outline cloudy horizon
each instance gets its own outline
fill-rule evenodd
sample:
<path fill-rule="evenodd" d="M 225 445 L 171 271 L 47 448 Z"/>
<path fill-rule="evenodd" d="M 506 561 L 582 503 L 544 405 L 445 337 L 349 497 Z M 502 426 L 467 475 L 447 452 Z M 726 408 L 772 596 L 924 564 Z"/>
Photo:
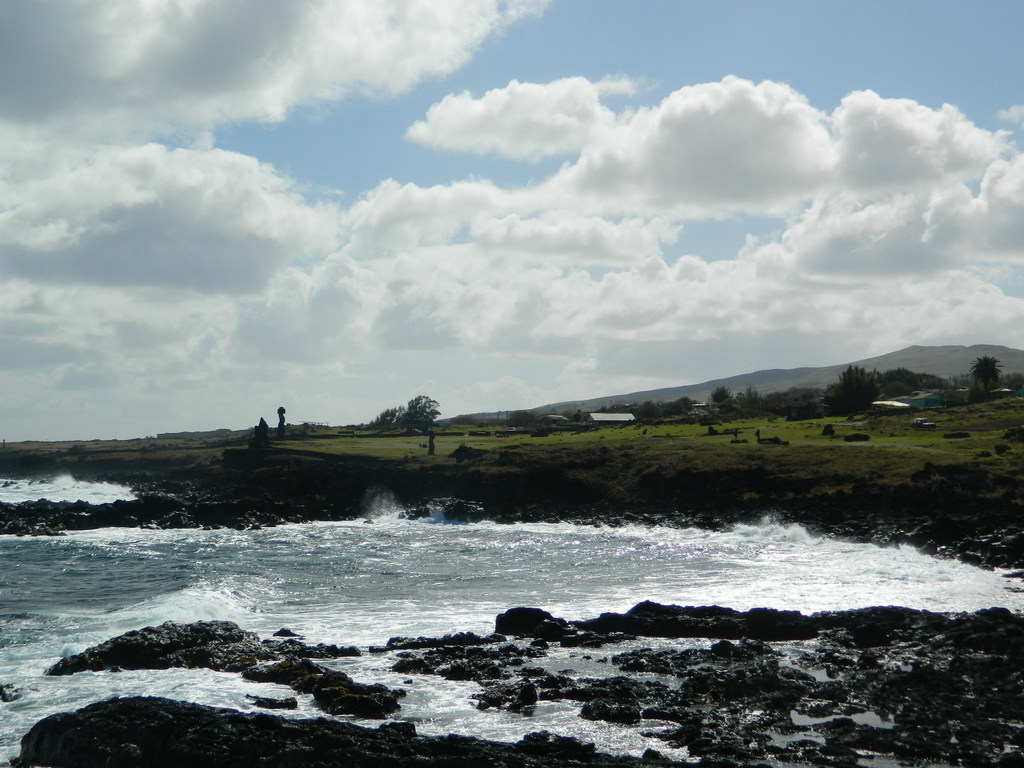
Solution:
<path fill-rule="evenodd" d="M 0 7 L 0 377 L 4 391 L 0 435 L 9 441 L 140 437 L 161 432 L 247 427 L 284 405 L 292 422 L 360 423 L 421 393 L 435 398 L 445 417 L 695 383 L 761 369 L 833 365 L 919 344 L 1000 344 L 1017 348 L 1024 311 L 1024 160 L 1018 144 L 1024 121 L 1016 31 L 1024 20 L 1024 6 L 1009 0 L 988 3 L 718 2 L 620 4 L 598 0 L 311 0 L 307 2 L 176 0 L 153 4 L 86 0 L 74 3 L 23 2 Z"/>

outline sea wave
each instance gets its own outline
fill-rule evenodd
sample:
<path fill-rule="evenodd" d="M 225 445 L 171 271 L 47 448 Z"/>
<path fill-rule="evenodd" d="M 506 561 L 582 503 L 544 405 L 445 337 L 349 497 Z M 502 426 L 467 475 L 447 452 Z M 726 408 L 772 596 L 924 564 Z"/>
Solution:
<path fill-rule="evenodd" d="M 84 501 L 91 504 L 109 503 L 114 501 L 135 499 L 135 495 L 127 486 L 111 483 L 80 480 L 69 474 L 63 474 L 51 478 L 35 479 L 0 478 L 0 502 L 11 503 L 19 503 L 27 501 L 48 500 L 52 502 L 66 502 Z"/>

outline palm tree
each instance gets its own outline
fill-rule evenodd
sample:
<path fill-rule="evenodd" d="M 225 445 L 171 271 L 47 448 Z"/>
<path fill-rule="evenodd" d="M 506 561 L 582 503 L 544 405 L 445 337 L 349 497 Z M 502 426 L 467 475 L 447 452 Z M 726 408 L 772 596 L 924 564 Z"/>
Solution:
<path fill-rule="evenodd" d="M 970 369 L 970 376 L 982 386 L 986 391 L 991 390 L 999 380 L 1001 372 L 1000 363 L 996 358 L 989 356 L 983 356 L 974 360 Z"/>

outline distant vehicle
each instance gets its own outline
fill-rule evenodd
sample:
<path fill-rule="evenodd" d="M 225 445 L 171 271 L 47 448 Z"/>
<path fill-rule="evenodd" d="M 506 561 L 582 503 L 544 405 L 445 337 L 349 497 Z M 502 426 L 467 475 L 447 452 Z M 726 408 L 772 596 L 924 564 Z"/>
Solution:
<path fill-rule="evenodd" d="M 917 418 L 912 421 L 911 426 L 916 429 L 935 429 L 936 427 L 935 423 L 926 418 Z"/>
<path fill-rule="evenodd" d="M 505 431 L 509 433 L 514 433 L 517 431 L 516 427 L 512 426 L 508 426 Z"/>

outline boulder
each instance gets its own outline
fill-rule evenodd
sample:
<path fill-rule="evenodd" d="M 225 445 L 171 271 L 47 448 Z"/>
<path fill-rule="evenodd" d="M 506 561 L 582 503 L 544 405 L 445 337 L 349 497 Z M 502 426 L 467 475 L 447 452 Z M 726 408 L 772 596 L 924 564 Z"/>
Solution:
<path fill-rule="evenodd" d="M 49 669 L 46 674 L 53 676 L 67 675 L 86 670 L 96 671 L 113 668 L 130 669 L 165 669 L 175 667 L 202 667 L 220 671 L 239 671 L 259 661 L 274 658 L 274 653 L 261 643 L 256 634 L 242 630 L 235 623 L 223 621 L 201 621 L 188 624 L 170 622 L 129 632 L 62 660 Z"/>
<path fill-rule="evenodd" d="M 557 619 L 548 612 L 542 609 L 530 607 L 516 607 L 508 610 L 498 615 L 495 621 L 495 632 L 499 634 L 519 636 L 532 635 L 537 627 L 543 622 L 560 622 L 564 624 L 564 620 Z"/>
<path fill-rule="evenodd" d="M 73 712 L 49 716 L 35 725 L 22 740 L 19 766 L 61 766 L 65 768 L 135 768 L 251 768 L 257 764 L 285 768 L 327 768 L 340 765 L 391 768 L 414 765 L 420 768 L 449 768 L 453 766 L 484 766 L 491 768 L 578 768 L 582 762 L 594 768 L 637 768 L 644 764 L 636 758 L 607 756 L 596 752 L 594 745 L 545 733 L 530 734 L 517 744 L 502 744 L 461 736 L 419 737 L 411 723 L 388 723 L 375 730 L 329 719 L 303 720 L 286 719 L 263 713 L 249 714 L 164 699 L 137 697 L 103 701 Z"/>
<path fill-rule="evenodd" d="M 331 644 L 306 645 L 293 637 L 283 640 L 260 641 L 255 633 L 244 631 L 231 621 L 200 621 L 192 623 L 165 622 L 159 626 L 130 631 L 60 661 L 47 671 L 48 675 L 56 676 L 107 669 L 165 669 L 175 667 L 201 667 L 219 671 L 240 672 L 261 662 L 293 658 L 335 658 L 362 655 L 354 646 L 343 647 Z"/>
<path fill-rule="evenodd" d="M 0 702 L 5 703 L 9 703 L 18 699 L 21 695 L 20 689 L 10 684 L 0 684 Z"/>
<path fill-rule="evenodd" d="M 582 628 L 599 633 L 619 632 L 642 636 L 678 638 L 753 639 L 771 641 L 810 639 L 817 635 L 817 628 L 809 618 L 796 611 L 785 611 L 763 608 L 742 612 L 718 606 L 685 607 L 659 604 L 646 601 L 635 606 L 625 614 L 605 613 L 595 619 L 573 623 Z"/>
<path fill-rule="evenodd" d="M 321 709 L 330 714 L 347 714 L 370 718 L 382 718 L 400 709 L 398 699 L 406 694 L 402 691 L 392 690 L 380 684 L 360 684 L 344 673 L 320 666 L 307 659 L 289 659 L 283 661 L 251 667 L 242 673 L 243 678 L 257 682 L 269 682 L 288 685 L 298 693 L 311 694 Z"/>

